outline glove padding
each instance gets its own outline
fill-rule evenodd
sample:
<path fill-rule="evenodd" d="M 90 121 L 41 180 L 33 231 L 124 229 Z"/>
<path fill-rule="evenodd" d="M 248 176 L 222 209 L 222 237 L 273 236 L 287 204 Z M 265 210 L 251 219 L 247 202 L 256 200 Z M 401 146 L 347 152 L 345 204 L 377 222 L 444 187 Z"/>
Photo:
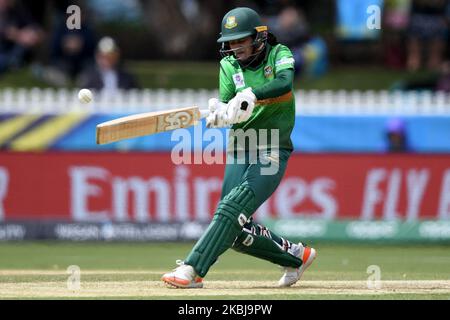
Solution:
<path fill-rule="evenodd" d="M 221 102 L 216 98 L 211 98 L 208 102 L 208 108 L 210 112 L 206 119 L 206 127 L 209 128 L 215 128 L 226 127 L 230 125 L 230 124 L 227 117 L 227 104 Z"/>
<path fill-rule="evenodd" d="M 230 124 L 234 124 L 246 121 L 249 119 L 252 114 L 253 110 L 255 106 L 256 98 L 251 88 L 247 88 L 242 91 L 237 93 L 234 98 L 230 100 L 227 106 L 227 119 Z"/>

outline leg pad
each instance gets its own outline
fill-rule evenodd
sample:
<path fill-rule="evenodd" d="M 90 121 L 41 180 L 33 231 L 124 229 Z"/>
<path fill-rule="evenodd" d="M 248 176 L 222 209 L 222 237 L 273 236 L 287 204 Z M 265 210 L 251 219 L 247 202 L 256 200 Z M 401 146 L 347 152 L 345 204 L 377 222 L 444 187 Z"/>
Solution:
<path fill-rule="evenodd" d="M 186 259 L 184 263 L 191 265 L 200 277 L 204 277 L 207 273 L 210 267 L 217 259 L 221 254 L 231 247 L 236 238 L 241 232 L 242 228 L 245 224 L 253 212 L 252 210 L 255 201 L 254 192 L 247 186 L 238 186 L 233 189 L 220 203 L 212 221 L 203 235 L 196 244 Z"/>

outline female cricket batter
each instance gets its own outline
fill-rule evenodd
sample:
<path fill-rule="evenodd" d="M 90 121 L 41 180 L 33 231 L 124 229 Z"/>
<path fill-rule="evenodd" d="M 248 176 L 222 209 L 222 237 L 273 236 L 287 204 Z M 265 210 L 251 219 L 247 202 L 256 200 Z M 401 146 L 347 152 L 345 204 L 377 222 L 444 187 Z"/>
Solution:
<path fill-rule="evenodd" d="M 221 199 L 210 225 L 184 261 L 178 261 L 179 266 L 171 272 L 163 275 L 162 281 L 179 288 L 199 288 L 203 286 L 202 279 L 219 256 L 230 248 L 279 265 L 285 268 L 285 273 L 278 282 L 279 286 L 290 286 L 297 282 L 316 257 L 316 251 L 302 243 L 295 244 L 276 235 L 263 226 L 252 221 L 251 215 L 266 201 L 277 188 L 284 174 L 288 159 L 293 149 L 290 135 L 294 125 L 295 115 L 295 100 L 293 94 L 294 60 L 291 52 L 286 46 L 277 43 L 276 39 L 261 22 L 259 15 L 250 8 L 240 7 L 232 10 L 224 16 L 221 28 L 221 36 L 217 41 L 222 44 L 221 53 L 224 57 L 220 62 L 220 99 L 209 99 L 210 116 L 206 119 L 207 128 L 232 126 L 227 152 L 227 161 Z M 255 143 L 246 143 L 248 137 L 258 137 Z"/>

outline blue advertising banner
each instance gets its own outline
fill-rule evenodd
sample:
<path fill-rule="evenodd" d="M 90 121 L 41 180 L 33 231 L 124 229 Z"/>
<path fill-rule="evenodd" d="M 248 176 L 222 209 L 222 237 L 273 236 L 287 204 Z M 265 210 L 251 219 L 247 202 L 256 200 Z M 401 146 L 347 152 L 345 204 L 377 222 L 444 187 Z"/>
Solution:
<path fill-rule="evenodd" d="M 114 119 L 129 114 L 115 114 L 111 115 L 99 114 L 88 115 L 78 114 L 66 114 L 62 115 L 48 114 L 35 115 L 7 114 L 0 117 L 0 148 L 4 150 L 17 151 L 43 151 L 48 150 L 71 151 L 170 151 L 176 146 L 181 146 L 190 150 L 199 150 L 209 145 L 221 146 L 224 150 L 227 143 L 228 129 L 206 129 L 204 121 L 199 125 L 184 129 L 180 129 L 148 136 L 130 139 L 103 145 L 97 145 L 95 138 L 96 125 L 102 122 Z M 385 152 L 387 148 L 387 134 L 391 118 L 386 116 L 328 116 L 297 116 L 295 126 L 291 138 L 296 152 Z M 450 116 L 406 116 L 401 119 L 403 131 L 406 137 L 408 151 L 423 153 L 450 153 Z"/>

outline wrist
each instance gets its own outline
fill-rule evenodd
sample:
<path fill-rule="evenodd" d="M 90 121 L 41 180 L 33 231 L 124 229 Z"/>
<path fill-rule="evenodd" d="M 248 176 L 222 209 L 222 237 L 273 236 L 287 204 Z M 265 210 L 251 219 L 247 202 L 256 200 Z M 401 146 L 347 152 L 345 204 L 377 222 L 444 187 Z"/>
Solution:
<path fill-rule="evenodd" d="M 243 96 L 247 99 L 252 101 L 253 103 L 256 102 L 257 98 L 254 93 L 251 87 L 249 87 L 240 92 L 242 96 Z"/>
<path fill-rule="evenodd" d="M 252 92 L 256 99 L 257 100 L 261 100 L 262 94 L 262 90 L 259 88 L 252 88 Z"/>

